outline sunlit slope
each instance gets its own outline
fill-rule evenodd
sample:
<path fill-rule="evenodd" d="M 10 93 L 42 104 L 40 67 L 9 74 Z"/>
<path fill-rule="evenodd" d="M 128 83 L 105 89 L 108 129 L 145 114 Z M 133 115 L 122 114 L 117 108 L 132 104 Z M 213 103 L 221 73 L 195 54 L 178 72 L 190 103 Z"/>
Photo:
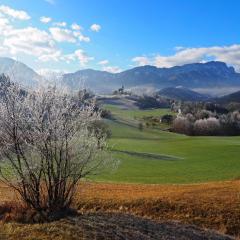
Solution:
<path fill-rule="evenodd" d="M 112 156 L 116 159 L 121 161 L 117 170 L 111 174 L 104 174 L 97 177 L 97 180 L 104 181 L 120 182 L 139 183 L 187 183 L 204 182 L 220 180 L 233 179 L 240 177 L 240 137 L 190 137 L 159 130 L 156 128 L 144 128 L 142 131 L 138 129 L 138 123 L 143 116 L 159 116 L 170 111 L 165 109 L 149 110 L 122 110 L 114 106 L 107 106 L 112 112 L 115 120 L 107 121 L 112 131 L 112 137 L 109 141 L 109 144 L 112 148 Z"/>

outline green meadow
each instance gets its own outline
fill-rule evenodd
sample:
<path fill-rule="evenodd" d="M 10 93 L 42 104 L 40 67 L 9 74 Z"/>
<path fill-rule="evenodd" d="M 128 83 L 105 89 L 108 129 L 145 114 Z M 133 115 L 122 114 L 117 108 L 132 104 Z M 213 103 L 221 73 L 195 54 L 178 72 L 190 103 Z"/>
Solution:
<path fill-rule="evenodd" d="M 240 137 L 193 137 L 162 131 L 158 128 L 145 128 L 139 131 L 138 124 L 144 116 L 160 116 L 169 112 L 169 109 L 139 110 L 124 110 L 112 105 L 106 105 L 105 108 L 111 110 L 114 120 L 107 120 L 112 132 L 112 136 L 109 141 L 109 145 L 112 150 L 112 157 L 120 162 L 116 170 L 98 176 L 96 180 L 101 181 L 135 183 L 161 184 L 172 183 L 194 183 L 235 179 L 240 177 Z"/>

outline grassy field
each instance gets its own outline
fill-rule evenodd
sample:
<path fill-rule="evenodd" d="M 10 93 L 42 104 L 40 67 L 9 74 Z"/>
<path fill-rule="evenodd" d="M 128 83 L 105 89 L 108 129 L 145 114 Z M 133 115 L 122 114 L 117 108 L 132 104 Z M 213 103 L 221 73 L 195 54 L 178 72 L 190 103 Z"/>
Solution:
<path fill-rule="evenodd" d="M 108 105 L 104 107 L 111 110 L 115 120 L 111 121 L 107 121 L 112 131 L 112 137 L 108 144 L 112 147 L 114 159 L 120 160 L 120 164 L 117 170 L 111 174 L 107 173 L 98 177 L 97 180 L 102 181 L 134 183 L 149 183 L 153 184 L 162 183 L 196 183 L 222 180 L 235 179 L 240 177 L 240 137 L 190 137 L 159 130 L 156 128 L 144 128 L 142 131 L 138 129 L 138 122 L 145 116 L 160 116 L 169 112 L 169 109 L 141 110 L 124 110 L 112 105 Z"/>

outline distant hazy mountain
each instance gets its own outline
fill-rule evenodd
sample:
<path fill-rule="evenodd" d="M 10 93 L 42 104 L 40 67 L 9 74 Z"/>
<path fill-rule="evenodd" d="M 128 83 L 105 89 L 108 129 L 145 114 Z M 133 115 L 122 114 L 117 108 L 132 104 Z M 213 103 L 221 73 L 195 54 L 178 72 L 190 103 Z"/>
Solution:
<path fill-rule="evenodd" d="M 92 90 L 101 92 L 110 91 L 120 86 L 117 80 L 115 82 L 114 80 L 117 74 L 113 74 L 105 71 L 100 71 L 89 69 L 85 69 L 87 70 L 81 70 L 74 73 L 72 73 L 64 74 L 63 77 L 62 81 L 63 85 L 67 86 L 71 89 L 75 90 L 82 87 L 89 88 Z"/>
<path fill-rule="evenodd" d="M 168 87 L 170 88 L 165 88 L 159 91 L 158 93 L 159 95 L 170 99 L 186 101 L 203 101 L 208 99 L 208 96 L 191 90 L 186 88 L 180 87 Z"/>
<path fill-rule="evenodd" d="M 146 85 L 161 89 L 160 88 L 182 86 L 188 88 L 200 88 L 219 87 L 240 86 L 240 74 L 235 72 L 234 67 L 228 67 L 225 63 L 212 61 L 213 62 L 190 64 L 168 68 L 159 68 L 152 66 L 147 66 L 137 67 L 129 70 L 114 74 L 102 71 L 98 71 L 89 69 L 85 70 L 81 70 L 75 73 L 67 74 L 63 75 L 63 81 L 62 83 L 73 89 L 75 89 L 84 84 L 85 86 L 97 91 L 113 90 L 123 85 L 127 88 Z"/>
<path fill-rule="evenodd" d="M 181 86 L 190 89 L 194 88 L 199 89 L 210 89 L 236 87 L 240 88 L 240 73 L 235 72 L 234 67 L 228 67 L 224 62 L 213 62 L 188 64 L 181 66 L 177 66 L 170 68 L 159 68 L 152 66 L 146 66 L 138 67 L 114 74 L 104 71 L 99 71 L 90 69 L 82 70 L 72 73 L 65 74 L 59 73 L 48 73 L 46 78 L 46 72 L 41 76 L 24 64 L 9 58 L 4 58 L 0 57 L 0 74 L 3 73 L 9 76 L 14 81 L 28 87 L 35 87 L 40 82 L 56 83 L 61 86 L 76 90 L 83 87 L 88 88 L 99 93 L 111 92 L 124 85 L 125 88 L 133 88 L 139 87 L 143 89 L 149 88 L 160 89 L 168 87 L 174 87 Z"/>
<path fill-rule="evenodd" d="M 224 103 L 236 102 L 240 103 L 240 91 L 239 91 L 232 93 L 218 98 L 215 100 L 219 103 L 225 104 Z"/>
<path fill-rule="evenodd" d="M 0 74 L 4 74 L 10 77 L 12 81 L 16 82 L 24 86 L 25 87 L 34 87 L 38 85 L 39 81 L 41 81 L 42 77 L 39 75 L 33 70 L 26 65 L 18 61 L 12 60 L 14 59 L 8 58 L 0 57 Z"/>

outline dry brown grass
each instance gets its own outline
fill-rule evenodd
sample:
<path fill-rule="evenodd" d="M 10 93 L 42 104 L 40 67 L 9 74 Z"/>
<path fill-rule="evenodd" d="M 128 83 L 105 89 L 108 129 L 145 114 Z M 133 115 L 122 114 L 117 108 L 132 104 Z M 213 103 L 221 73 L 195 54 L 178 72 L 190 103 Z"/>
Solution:
<path fill-rule="evenodd" d="M 213 229 L 223 233 L 240 236 L 240 181 L 229 181 L 223 182 L 188 185 L 151 185 L 129 184 L 114 184 L 92 183 L 82 183 L 79 187 L 75 201 L 75 205 L 81 213 L 92 212 L 116 212 L 127 213 L 159 221 L 163 221 L 176 220 L 182 223 L 193 224 L 205 228 Z M 31 233 L 31 238 L 21 238 L 24 239 L 45 239 L 43 235 L 47 233 L 42 228 L 40 224 L 37 228 L 30 225 L 18 225 L 9 223 L 1 226 L 0 231 L 9 233 L 13 232 L 15 236 L 23 234 Z M 16 200 L 16 195 L 7 187 L 0 185 L 0 203 Z M 50 225 L 54 233 L 59 232 L 60 235 L 53 239 L 69 239 L 67 238 L 62 238 L 61 231 L 72 231 L 70 226 L 64 225 L 64 221 L 60 221 L 58 227 L 55 225 Z M 33 237 L 39 234 L 42 238 Z M 49 240 L 54 238 L 45 238 Z"/>
<path fill-rule="evenodd" d="M 79 210 L 83 212 L 86 211 L 113 211 L 129 213 L 139 216 L 161 221 L 170 220 L 176 220 L 183 223 L 192 224 L 206 228 L 214 229 L 223 233 L 234 235 L 240 235 L 240 181 L 227 181 L 223 182 L 188 185 L 155 185 L 111 184 L 106 184 L 86 183 L 78 193 L 76 201 Z"/>

